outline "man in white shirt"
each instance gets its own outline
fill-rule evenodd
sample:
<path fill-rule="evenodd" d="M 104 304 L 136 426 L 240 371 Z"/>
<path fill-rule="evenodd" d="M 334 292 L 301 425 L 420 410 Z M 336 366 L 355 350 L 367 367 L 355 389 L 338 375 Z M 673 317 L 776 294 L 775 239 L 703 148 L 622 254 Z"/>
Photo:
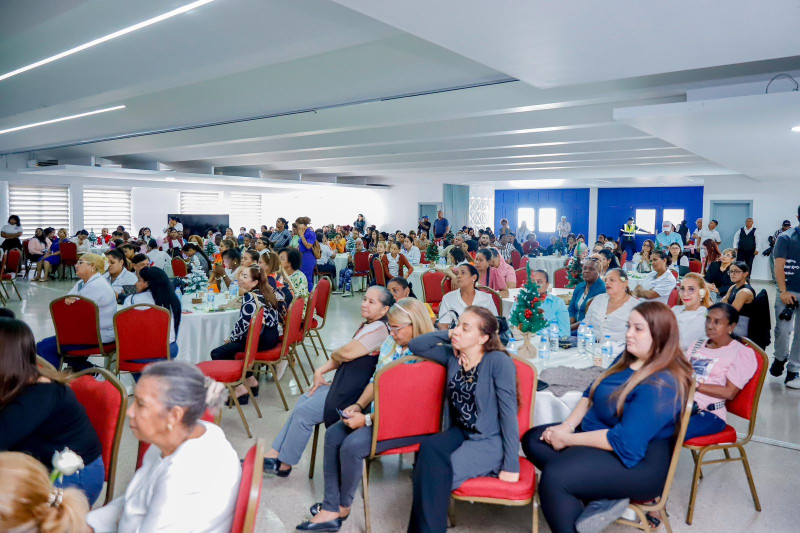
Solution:
<path fill-rule="evenodd" d="M 756 229 L 752 218 L 748 217 L 744 226 L 734 235 L 733 248 L 737 250 L 737 260 L 745 262 L 752 271 L 752 266 L 754 258 L 758 254 L 757 245 Z"/>
<path fill-rule="evenodd" d="M 153 266 L 164 270 L 168 275 L 172 276 L 171 262 L 171 258 L 167 253 L 162 251 L 157 248 L 157 242 L 152 238 L 148 244 L 148 251 L 146 255 L 150 260 Z"/>
<path fill-rule="evenodd" d="M 707 229 L 703 229 L 703 219 L 700 218 L 696 220 L 697 228 L 692 236 L 695 240 L 695 247 L 699 249 L 701 258 L 705 258 L 706 252 L 703 242 L 709 239 L 714 240 L 717 244 L 721 244 L 721 238 L 719 232 L 715 229 L 719 223 L 715 220 L 711 220 Z"/>
<path fill-rule="evenodd" d="M 557 231 L 563 243 L 566 244 L 568 235 L 571 233 L 571 224 L 567 220 L 567 216 L 562 216 L 560 221 L 557 226 Z"/>

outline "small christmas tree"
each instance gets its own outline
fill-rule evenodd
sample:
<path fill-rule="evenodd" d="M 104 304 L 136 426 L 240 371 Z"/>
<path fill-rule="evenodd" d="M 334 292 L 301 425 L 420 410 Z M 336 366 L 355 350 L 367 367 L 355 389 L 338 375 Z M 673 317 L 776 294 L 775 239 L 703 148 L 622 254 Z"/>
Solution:
<path fill-rule="evenodd" d="M 215 255 L 216 251 L 216 247 L 213 241 L 212 240 L 208 240 L 205 246 L 205 252 L 208 257 L 211 258 Z"/>
<path fill-rule="evenodd" d="M 186 278 L 186 284 L 184 292 L 196 294 L 207 290 L 209 283 L 208 278 L 202 270 L 203 269 L 194 269 Z"/>
<path fill-rule="evenodd" d="M 92 246 L 96 245 L 98 239 L 93 230 L 93 228 L 92 228 L 88 237 L 88 239 L 92 245 Z"/>
<path fill-rule="evenodd" d="M 539 293 L 539 286 L 531 279 L 531 273 L 530 262 L 526 266 L 527 280 L 518 295 L 516 305 L 511 315 L 510 320 L 511 324 L 515 326 L 524 334 L 533 334 L 547 327 L 548 323 L 545 318 L 541 303 L 544 299 Z"/>
<path fill-rule="evenodd" d="M 437 263 L 439 256 L 439 251 L 438 246 L 435 242 L 431 241 L 428 246 L 426 250 L 426 259 L 431 263 Z"/>
<path fill-rule="evenodd" d="M 567 260 L 565 265 L 568 273 L 568 279 L 567 288 L 573 288 L 583 281 L 582 272 L 582 266 L 579 258 L 575 257 L 569 257 Z"/>

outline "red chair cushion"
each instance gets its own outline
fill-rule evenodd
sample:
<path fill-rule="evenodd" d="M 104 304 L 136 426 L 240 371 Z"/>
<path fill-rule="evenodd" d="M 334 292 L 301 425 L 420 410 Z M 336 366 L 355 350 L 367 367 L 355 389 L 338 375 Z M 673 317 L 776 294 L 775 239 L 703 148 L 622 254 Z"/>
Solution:
<path fill-rule="evenodd" d="M 430 305 L 432 310 L 438 315 L 440 307 L 440 303 L 431 303 Z"/>
<path fill-rule="evenodd" d="M 91 348 L 66 351 L 64 355 L 75 356 L 90 356 L 100 354 L 96 346 Z M 112 352 L 116 350 L 116 345 L 114 341 L 110 343 L 105 343 L 103 346 L 105 352 L 107 353 Z"/>
<path fill-rule="evenodd" d="M 268 350 L 264 351 L 256 352 L 254 359 L 254 361 L 259 362 L 272 362 L 277 361 L 280 359 L 283 342 L 283 338 L 281 337 L 278 344 L 274 347 Z"/>
<path fill-rule="evenodd" d="M 197 366 L 205 375 L 217 381 L 224 383 L 230 383 L 235 382 L 241 379 L 243 367 L 243 360 L 217 360 L 198 363 Z"/>
<path fill-rule="evenodd" d="M 3 274 L 2 279 L 7 280 L 12 280 L 15 278 L 15 274 L 9 273 L 5 273 L 7 274 Z"/>
<path fill-rule="evenodd" d="M 531 499 L 535 491 L 535 482 L 536 476 L 534 467 L 525 457 L 520 457 L 520 478 L 515 484 L 502 481 L 495 477 L 482 477 L 470 479 L 463 483 L 460 487 L 453 491 L 453 494 L 460 497 L 489 498 L 502 499 L 516 501 L 522 501 Z"/>
<path fill-rule="evenodd" d="M 420 445 L 419 443 L 406 446 L 385 450 L 376 456 L 386 456 L 391 455 L 411 453 L 415 453 L 419 451 Z"/>
<path fill-rule="evenodd" d="M 737 437 L 735 429 L 729 425 L 726 425 L 725 429 L 721 432 L 709 435 L 696 437 L 690 440 L 686 440 L 684 444 L 688 446 L 694 446 L 701 447 L 718 444 L 734 443 L 737 439 Z"/>

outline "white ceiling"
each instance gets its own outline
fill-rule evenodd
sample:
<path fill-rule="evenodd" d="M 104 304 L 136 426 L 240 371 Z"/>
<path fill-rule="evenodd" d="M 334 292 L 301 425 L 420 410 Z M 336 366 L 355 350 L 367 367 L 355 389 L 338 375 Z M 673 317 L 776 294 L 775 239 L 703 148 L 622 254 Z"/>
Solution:
<path fill-rule="evenodd" d="M 799 67 L 796 35 L 780 30 L 798 2 L 775 2 L 759 8 L 759 17 L 741 16 L 752 8 L 743 3 L 736 17 L 726 11 L 711 21 L 712 5 L 694 6 L 690 17 L 673 3 L 649 7 L 647 13 L 627 2 L 603 3 L 500 2 L 488 10 L 476 2 L 403 3 L 315 0 L 217 0 L 192 11 L 0 82 L 0 130 L 123 103 L 123 110 L 0 135 L 0 153 L 33 152 L 36 158 L 67 160 L 88 156 L 103 157 L 130 167 L 153 168 L 156 161 L 184 171 L 215 168 L 218 174 L 314 179 L 365 177 L 368 183 L 491 183 L 505 187 L 517 180 L 565 180 L 564 184 L 695 184 L 705 176 L 744 172 L 742 168 L 692 148 L 681 136 L 661 136 L 652 125 L 615 120 L 615 109 L 685 105 L 687 91 L 718 85 L 768 80 L 774 72 Z M 0 74 L 188 3 L 189 0 L 8 0 L 0 3 Z M 759 39 L 773 21 L 771 38 Z"/>

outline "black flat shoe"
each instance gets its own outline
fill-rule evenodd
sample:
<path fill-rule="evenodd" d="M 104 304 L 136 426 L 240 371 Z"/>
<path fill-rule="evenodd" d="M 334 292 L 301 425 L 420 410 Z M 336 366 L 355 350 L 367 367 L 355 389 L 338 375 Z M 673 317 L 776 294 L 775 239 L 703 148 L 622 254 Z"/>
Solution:
<path fill-rule="evenodd" d="M 290 465 L 288 469 L 283 470 L 280 468 L 282 465 L 281 461 L 271 458 L 264 458 L 264 464 L 263 469 L 264 473 L 269 474 L 275 475 L 279 477 L 286 478 L 291 474 L 292 468 Z"/>
<path fill-rule="evenodd" d="M 250 389 L 254 397 L 258 397 L 259 393 L 259 386 L 261 385 L 258 385 L 254 387 L 250 387 Z"/>
<path fill-rule="evenodd" d="M 249 394 L 245 394 L 241 396 L 236 397 L 240 405 L 248 405 L 250 397 Z"/>
<path fill-rule="evenodd" d="M 337 532 L 341 529 L 342 523 L 342 518 L 337 518 L 330 521 L 318 523 L 313 523 L 307 520 L 296 527 L 296 530 L 305 531 Z"/>
<path fill-rule="evenodd" d="M 322 508 L 322 504 L 323 503 L 319 502 L 310 507 L 309 509 L 311 516 L 315 516 L 319 513 Z M 349 516 L 349 514 L 343 517 L 340 516 L 340 519 L 343 523 Z"/>

